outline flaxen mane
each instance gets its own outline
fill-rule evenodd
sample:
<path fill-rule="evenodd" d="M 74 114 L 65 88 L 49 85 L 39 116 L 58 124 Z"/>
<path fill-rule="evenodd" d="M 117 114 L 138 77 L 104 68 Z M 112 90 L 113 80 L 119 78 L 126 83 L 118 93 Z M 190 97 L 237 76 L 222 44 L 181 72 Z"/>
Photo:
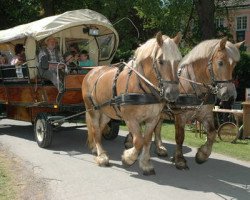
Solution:
<path fill-rule="evenodd" d="M 163 38 L 164 40 L 162 48 L 163 52 L 163 60 L 167 60 L 172 61 L 181 60 L 182 57 L 180 52 L 177 46 L 173 40 L 167 36 L 164 35 Z M 147 57 L 151 57 L 153 59 L 155 56 L 156 51 L 158 46 L 158 44 L 155 38 L 149 40 L 141 46 L 136 49 L 135 54 L 135 58 L 137 63 L 147 58 Z"/>
<path fill-rule="evenodd" d="M 210 58 L 214 52 L 214 50 L 218 48 L 219 47 L 220 39 L 215 39 L 211 40 L 207 40 L 202 42 L 192 49 L 183 59 L 180 64 L 180 66 L 183 65 L 187 65 L 191 63 L 200 59 L 206 58 Z M 235 62 L 239 61 L 240 57 L 240 54 L 238 49 L 235 45 L 228 41 L 227 40 L 226 46 L 226 50 L 229 58 L 235 61 Z"/>

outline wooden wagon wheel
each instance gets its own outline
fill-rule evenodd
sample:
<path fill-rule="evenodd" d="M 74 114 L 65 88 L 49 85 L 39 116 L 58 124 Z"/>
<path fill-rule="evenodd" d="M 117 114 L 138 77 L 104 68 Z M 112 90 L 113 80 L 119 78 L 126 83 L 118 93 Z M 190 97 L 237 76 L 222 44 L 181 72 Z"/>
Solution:
<path fill-rule="evenodd" d="M 237 138 L 239 129 L 235 123 L 230 122 L 226 122 L 221 125 L 220 126 L 218 130 L 218 135 L 220 139 L 221 140 L 227 142 L 235 142 Z"/>

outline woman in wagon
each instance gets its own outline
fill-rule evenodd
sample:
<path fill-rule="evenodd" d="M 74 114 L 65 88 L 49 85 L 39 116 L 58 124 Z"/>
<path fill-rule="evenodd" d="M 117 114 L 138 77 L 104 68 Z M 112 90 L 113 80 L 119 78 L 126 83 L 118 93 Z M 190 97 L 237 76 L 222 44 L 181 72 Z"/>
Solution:
<path fill-rule="evenodd" d="M 19 66 L 25 63 L 26 59 L 25 54 L 25 49 L 23 45 L 24 44 L 16 44 L 15 47 L 15 55 L 12 59 L 11 61 L 11 65 L 14 65 Z"/>
<path fill-rule="evenodd" d="M 41 49 L 38 56 L 39 62 L 39 72 L 41 77 L 50 80 L 57 88 L 60 94 L 61 93 L 62 93 L 64 89 L 63 83 L 64 75 L 63 67 L 61 67 L 65 65 L 60 65 L 58 66 L 58 64 L 64 62 L 63 58 L 59 50 L 56 48 L 57 44 L 57 38 L 51 36 L 45 39 L 45 41 L 46 47 Z M 60 67 L 59 68 L 58 73 L 57 72 L 57 67 Z"/>
<path fill-rule="evenodd" d="M 80 72 L 81 74 L 85 74 L 90 70 L 85 69 L 85 67 L 90 67 L 94 66 L 94 62 L 93 61 L 89 59 L 89 56 L 88 51 L 84 50 L 82 50 L 80 54 L 79 65 Z"/>

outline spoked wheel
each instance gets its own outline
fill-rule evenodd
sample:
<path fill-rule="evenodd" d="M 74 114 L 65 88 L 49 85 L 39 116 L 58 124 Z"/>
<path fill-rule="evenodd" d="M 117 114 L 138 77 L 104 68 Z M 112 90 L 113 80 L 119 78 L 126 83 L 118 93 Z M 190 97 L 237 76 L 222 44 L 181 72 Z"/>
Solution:
<path fill-rule="evenodd" d="M 236 142 L 238 134 L 239 129 L 238 129 L 237 125 L 231 122 L 226 122 L 221 125 L 220 126 L 218 130 L 218 135 L 220 139 L 221 140 L 227 142 Z"/>
<path fill-rule="evenodd" d="M 52 126 L 48 121 L 48 116 L 50 116 L 46 113 L 39 113 L 36 118 L 35 121 L 34 125 L 35 139 L 40 148 L 45 148 L 50 146 L 52 141 L 52 135 L 53 131 Z"/>
<path fill-rule="evenodd" d="M 107 125 L 104 130 L 102 134 L 103 137 L 107 140 L 113 140 L 118 136 L 119 130 L 120 121 L 115 120 L 111 120 Z"/>

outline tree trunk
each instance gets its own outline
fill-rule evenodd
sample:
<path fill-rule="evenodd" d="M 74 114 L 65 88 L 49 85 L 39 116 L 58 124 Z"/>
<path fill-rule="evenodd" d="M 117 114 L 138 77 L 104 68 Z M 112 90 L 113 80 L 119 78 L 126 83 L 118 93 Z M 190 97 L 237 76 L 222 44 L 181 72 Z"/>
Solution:
<path fill-rule="evenodd" d="M 202 37 L 203 40 L 208 39 L 214 38 L 215 34 L 214 18 L 215 8 L 215 4 L 214 0 L 193 0 L 196 8 L 197 14 L 198 14 L 201 31 Z"/>
<path fill-rule="evenodd" d="M 54 0 L 42 0 L 41 2 L 43 10 L 44 10 L 43 17 L 45 17 L 55 15 L 55 13 L 54 4 L 55 4 Z"/>

